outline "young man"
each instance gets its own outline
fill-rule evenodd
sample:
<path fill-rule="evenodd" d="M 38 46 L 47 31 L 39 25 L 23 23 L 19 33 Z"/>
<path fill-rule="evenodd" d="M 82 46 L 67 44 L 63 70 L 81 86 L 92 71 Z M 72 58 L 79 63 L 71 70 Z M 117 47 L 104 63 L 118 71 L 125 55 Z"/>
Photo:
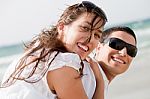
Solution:
<path fill-rule="evenodd" d="M 136 36 L 133 31 L 128 27 L 123 26 L 121 27 L 113 27 L 106 30 L 104 32 L 102 35 L 102 38 L 97 48 L 96 49 L 96 53 L 94 58 L 95 58 L 99 65 L 100 69 L 101 72 L 104 80 L 105 94 L 106 95 L 107 88 L 109 83 L 118 75 L 124 73 L 128 68 L 130 64 L 136 55 L 137 53 L 137 49 L 136 44 L 137 46 Z"/>

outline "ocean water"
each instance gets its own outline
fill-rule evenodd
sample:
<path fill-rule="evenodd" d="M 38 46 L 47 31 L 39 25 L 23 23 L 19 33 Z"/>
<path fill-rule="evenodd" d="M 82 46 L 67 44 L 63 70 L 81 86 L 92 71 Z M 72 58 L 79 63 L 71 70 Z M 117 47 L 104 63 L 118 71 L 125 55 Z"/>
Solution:
<path fill-rule="evenodd" d="M 129 85 L 126 87 L 122 89 L 126 89 L 121 93 L 120 89 L 119 91 L 116 90 L 119 89 L 121 87 L 123 87 L 124 82 L 119 82 L 118 80 L 118 83 L 114 81 L 117 84 L 115 85 L 114 83 L 114 87 L 110 88 L 110 94 L 108 95 L 112 96 L 110 99 L 150 99 L 150 97 L 148 93 L 150 93 L 150 87 L 148 84 L 148 81 L 150 84 L 150 78 L 148 77 L 150 73 L 148 70 L 150 70 L 149 64 L 150 54 L 150 19 L 146 19 L 144 20 L 136 21 L 128 23 L 122 24 L 120 25 L 125 25 L 131 27 L 135 32 L 137 36 L 138 48 L 138 53 L 135 59 L 132 64 L 133 66 L 129 72 L 127 72 L 131 75 L 126 75 L 122 77 L 128 76 L 125 78 L 129 78 L 126 80 L 129 82 L 125 82 Z M 15 45 L 5 46 L 0 46 L 0 82 L 1 80 L 3 75 L 6 69 L 12 61 L 22 53 L 23 53 L 23 44 L 13 44 Z M 126 88 L 129 86 L 130 88 L 137 86 L 139 88 L 140 85 L 142 89 L 143 88 L 145 88 L 141 93 L 141 90 L 137 92 L 137 90 L 135 95 L 133 93 L 131 96 L 131 92 L 128 90 L 132 90 L 133 89 L 128 89 Z M 147 85 L 143 86 L 143 83 L 147 84 Z M 137 82 L 133 83 L 135 79 Z M 117 85 L 119 84 L 121 84 L 121 86 Z M 139 97 L 144 97 L 146 98 L 141 98 Z M 141 84 L 138 84 L 138 82 L 141 83 Z M 136 96 L 141 95 L 138 97 L 140 98 L 137 97 Z M 142 94 L 140 95 L 139 93 L 140 93 Z M 142 80 L 143 82 L 140 81 Z M 132 91 L 134 91 L 135 93 L 135 90 Z M 131 86 L 132 83 L 132 87 Z M 147 87 L 149 86 L 149 88 Z M 132 88 L 134 89 L 136 88 Z M 120 94 L 118 94 L 119 92 Z M 125 94 L 122 94 L 123 93 Z M 112 98 L 113 97 L 115 98 Z"/>
<path fill-rule="evenodd" d="M 23 54 L 23 44 L 16 44 L 12 45 L 6 46 L 1 46 L 0 49 L 0 83 L 2 78 L 2 77 L 6 69 L 13 60 L 14 59 L 20 55 L 22 52 Z"/>

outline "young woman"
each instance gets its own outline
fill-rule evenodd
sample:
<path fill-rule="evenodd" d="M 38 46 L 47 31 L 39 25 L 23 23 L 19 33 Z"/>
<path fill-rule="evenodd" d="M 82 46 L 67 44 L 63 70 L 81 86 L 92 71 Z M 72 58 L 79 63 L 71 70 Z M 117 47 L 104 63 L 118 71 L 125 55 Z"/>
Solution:
<path fill-rule="evenodd" d="M 96 5 L 88 1 L 84 1 L 81 3 L 72 5 L 67 8 L 63 13 L 58 21 L 57 25 L 52 27 L 51 29 L 45 30 L 32 40 L 26 47 L 25 53 L 7 70 L 5 78 L 2 83 L 1 88 L 0 96 L 5 98 L 12 99 L 53 99 L 57 98 L 64 99 L 90 99 L 95 98 L 99 99 L 101 98 L 94 93 L 97 89 L 96 83 L 100 76 L 95 76 L 92 69 L 83 61 L 93 50 L 97 46 L 101 36 L 103 28 L 107 20 L 105 13 Z"/>

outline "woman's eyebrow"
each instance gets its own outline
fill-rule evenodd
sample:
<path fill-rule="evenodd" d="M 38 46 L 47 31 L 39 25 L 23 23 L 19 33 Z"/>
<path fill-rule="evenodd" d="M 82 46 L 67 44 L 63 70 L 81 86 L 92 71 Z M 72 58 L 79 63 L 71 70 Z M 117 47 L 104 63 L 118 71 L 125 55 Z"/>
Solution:
<path fill-rule="evenodd" d="M 99 29 L 98 28 L 98 32 L 102 33 L 103 31 Z"/>
<path fill-rule="evenodd" d="M 84 21 L 83 23 L 85 23 L 91 26 L 92 26 L 92 23 L 88 21 Z"/>
<path fill-rule="evenodd" d="M 99 28 L 94 28 L 91 30 L 95 30 L 101 33 L 104 32 Z"/>
<path fill-rule="evenodd" d="M 96 30 L 101 33 L 104 32 L 98 28 L 94 28 L 91 30 Z M 83 23 L 85 23 L 91 26 L 92 26 L 92 23 L 88 21 L 84 21 Z"/>

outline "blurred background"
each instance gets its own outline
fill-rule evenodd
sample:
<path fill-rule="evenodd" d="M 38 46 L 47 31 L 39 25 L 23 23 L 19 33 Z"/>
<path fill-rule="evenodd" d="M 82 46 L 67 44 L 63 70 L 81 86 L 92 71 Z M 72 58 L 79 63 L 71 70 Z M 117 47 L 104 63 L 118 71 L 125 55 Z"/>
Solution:
<path fill-rule="evenodd" d="M 121 25 L 125 25 L 130 27 L 136 32 L 138 43 L 138 54 L 131 65 L 127 72 L 115 78 L 109 86 L 108 93 L 108 99 L 150 99 L 150 77 L 147 75 L 150 75 L 150 67 L 148 61 L 150 58 L 150 15 L 150 0 L 90 0 L 94 3 L 100 6 L 105 12 L 108 17 L 108 21 L 106 27 L 107 28 L 112 26 Z M 0 82 L 6 69 L 11 62 L 23 52 L 23 42 L 29 41 L 33 37 L 37 35 L 43 28 L 47 28 L 53 24 L 55 24 L 60 15 L 67 6 L 82 1 L 80 0 L 0 0 Z"/>

